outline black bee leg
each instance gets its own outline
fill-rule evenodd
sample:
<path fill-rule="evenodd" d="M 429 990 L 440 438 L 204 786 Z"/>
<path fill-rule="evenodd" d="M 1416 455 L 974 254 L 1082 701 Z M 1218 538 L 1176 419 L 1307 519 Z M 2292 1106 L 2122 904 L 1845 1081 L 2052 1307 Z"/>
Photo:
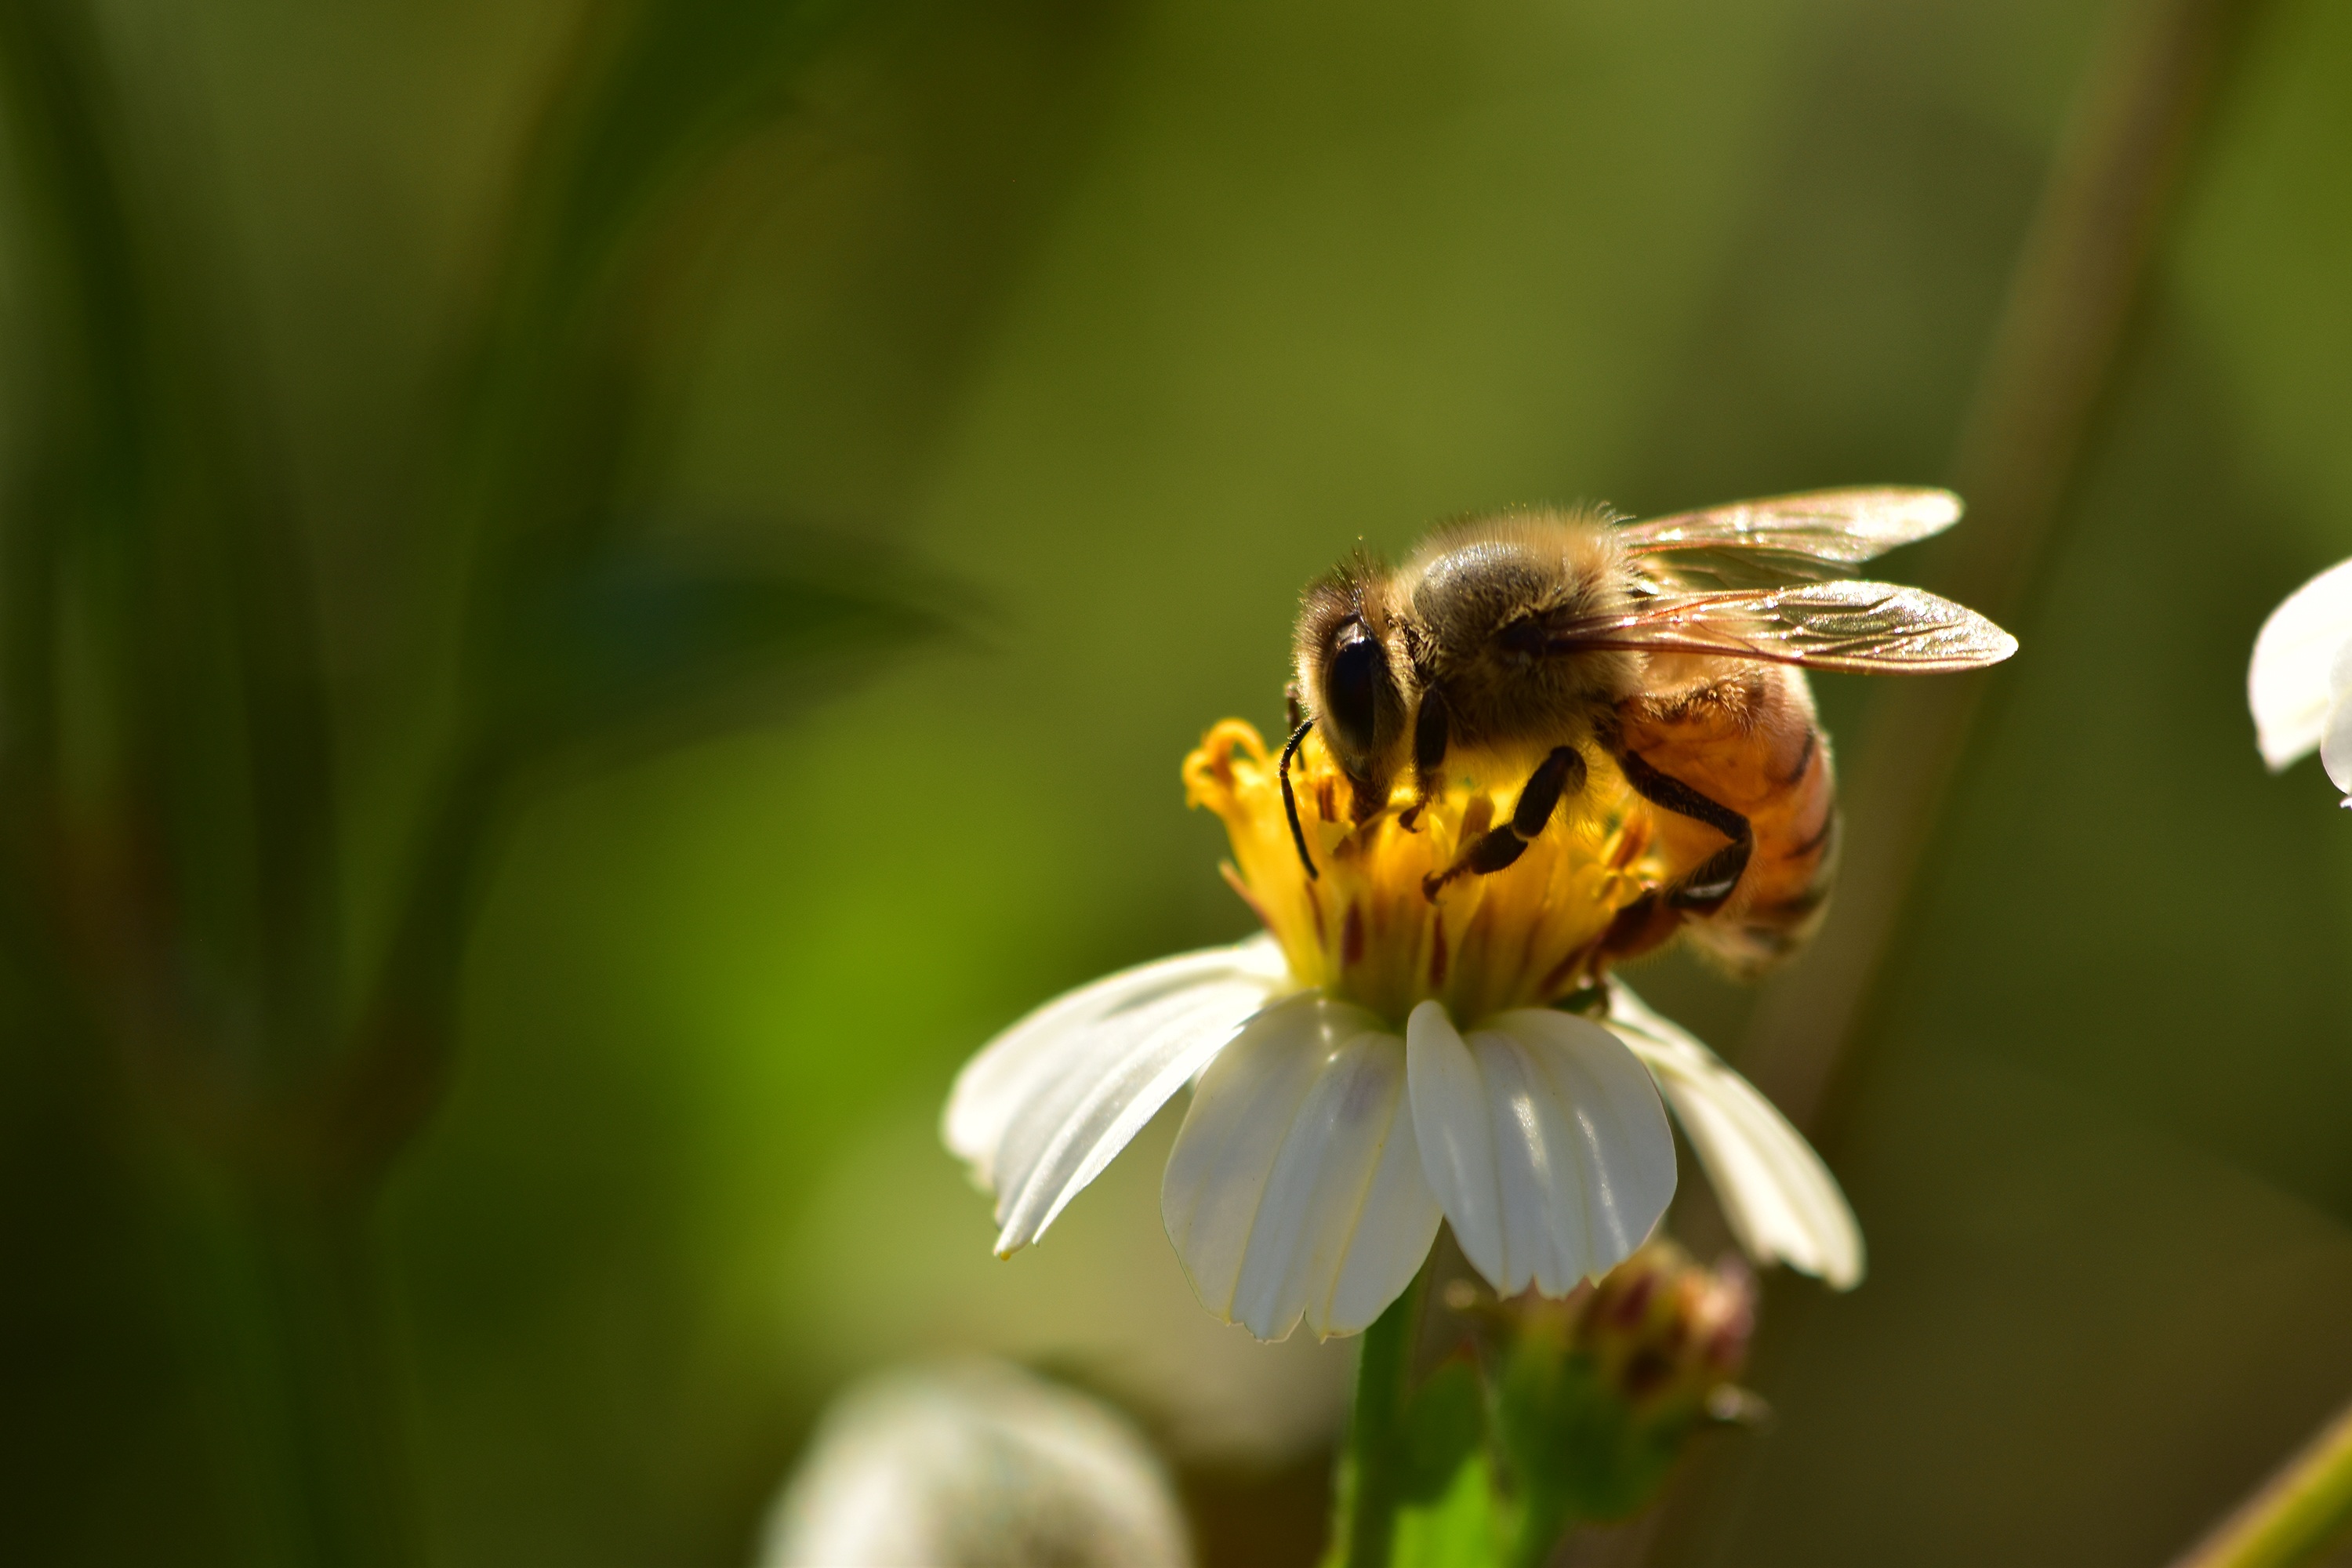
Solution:
<path fill-rule="evenodd" d="M 1306 720 L 1306 715 L 1297 683 L 1295 679 L 1286 683 L 1284 692 L 1287 725 L 1294 732 Z"/>
<path fill-rule="evenodd" d="M 1446 883 L 1462 875 L 1487 875 L 1510 866 L 1546 827 L 1564 795 L 1581 792 L 1588 770 L 1581 753 L 1572 746 L 1555 748 L 1533 773 L 1523 788 L 1509 821 L 1480 836 L 1446 872 L 1424 878 L 1424 894 L 1432 899 Z"/>
<path fill-rule="evenodd" d="M 1704 823 L 1725 835 L 1729 843 L 1697 867 L 1666 895 L 1671 907 L 1707 915 L 1720 908 L 1735 889 L 1752 853 L 1754 840 L 1748 818 L 1660 771 L 1630 750 L 1619 752 L 1617 759 L 1630 786 L 1654 805 Z"/>
<path fill-rule="evenodd" d="M 1538 837 L 1549 821 L 1563 796 L 1581 793 L 1589 771 L 1581 752 L 1570 745 L 1554 749 L 1530 776 L 1515 806 L 1509 830 L 1523 844 Z"/>
<path fill-rule="evenodd" d="M 1289 826 L 1298 858 L 1310 880 L 1318 879 L 1318 874 L 1309 853 L 1297 806 L 1290 774 L 1291 764 L 1300 745 L 1312 725 L 1312 720 L 1299 721 L 1294 730 L 1281 756 L 1278 771 L 1281 792 Z"/>
<path fill-rule="evenodd" d="M 1443 699 L 1433 688 L 1423 691 L 1415 719 L 1413 738 L 1416 799 L 1400 818 L 1400 824 L 1407 832 L 1412 831 L 1428 801 L 1443 788 L 1442 768 L 1449 745 L 1449 720 Z"/>

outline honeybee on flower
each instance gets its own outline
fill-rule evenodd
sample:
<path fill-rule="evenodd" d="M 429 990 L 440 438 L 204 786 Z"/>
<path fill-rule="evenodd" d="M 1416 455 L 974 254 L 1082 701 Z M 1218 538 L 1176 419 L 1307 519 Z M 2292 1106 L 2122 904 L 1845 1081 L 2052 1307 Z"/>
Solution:
<path fill-rule="evenodd" d="M 1816 492 L 1627 524 L 1597 511 L 1522 514 L 1441 530 L 1397 572 L 1360 560 L 1308 588 L 1297 628 L 1294 728 L 1278 758 L 1252 726 L 1225 721 L 1184 762 L 1187 799 L 1222 817 L 1234 852 L 1224 874 L 1265 929 L 1246 942 L 1138 966 L 1050 1002 L 987 1045 L 960 1073 L 944 1116 L 944 1140 L 996 1196 L 1001 1256 L 1032 1242 L 1181 1087 L 1194 1092 L 1162 1180 L 1166 1229 L 1202 1303 L 1261 1338 L 1361 1331 L 1412 1281 L 1444 1221 L 1496 1290 L 1560 1296 L 1605 1273 L 1647 1239 L 1676 1186 L 1672 1108 L 1747 1251 L 1849 1288 L 1864 1271 L 1861 1235 L 1833 1177 L 1771 1103 L 1696 1040 L 1645 1006 L 1611 968 L 1688 930 L 1732 966 L 1752 973 L 1793 952 L 1816 923 L 1834 863 L 1833 788 L 1802 670 L 1935 671 L 2006 658 L 2015 642 L 1973 612 L 1911 588 L 1841 580 L 1858 563 L 1956 521 L 1958 501 L 1943 491 L 1880 489 Z"/>

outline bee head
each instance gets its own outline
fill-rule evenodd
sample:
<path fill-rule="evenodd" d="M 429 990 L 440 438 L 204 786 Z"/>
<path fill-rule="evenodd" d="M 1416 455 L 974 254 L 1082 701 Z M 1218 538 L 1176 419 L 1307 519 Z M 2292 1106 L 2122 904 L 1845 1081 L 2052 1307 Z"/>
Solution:
<path fill-rule="evenodd" d="M 1402 649 L 1390 647 L 1393 631 L 1381 574 L 1360 561 L 1308 588 L 1295 637 L 1298 687 L 1328 746 L 1361 793 L 1383 796 L 1406 733 L 1406 702 L 1401 674 Z"/>

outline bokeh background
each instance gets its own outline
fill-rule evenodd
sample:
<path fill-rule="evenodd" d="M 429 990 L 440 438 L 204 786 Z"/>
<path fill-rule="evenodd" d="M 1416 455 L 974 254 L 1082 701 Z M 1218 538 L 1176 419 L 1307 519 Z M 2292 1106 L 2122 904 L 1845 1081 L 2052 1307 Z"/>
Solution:
<path fill-rule="evenodd" d="M 1308 1562 L 1350 1358 L 1345 1345 L 1257 1347 L 1192 1304 L 1155 1217 L 1165 1116 L 1032 1253 L 994 1261 L 986 1209 L 935 1142 L 936 1111 L 957 1064 L 1029 1005 L 1105 969 L 1244 933 L 1213 823 L 1182 810 L 1178 759 L 1222 715 L 1275 723 L 1297 588 L 1361 539 L 1395 551 L 1436 517 L 1510 503 L 1602 498 L 1638 513 L 1837 482 L 1943 480 L 2021 242 L 2110 8 L 2093 0 L 1513 0 L 1480 6 L 911 1 L 850 6 L 219 3 L 27 6 L 0 32 L 7 58 L 6 460 L 41 473 L 75 388 L 57 300 L 111 299 L 51 230 L 79 211 L 39 105 L 63 82 L 98 107 L 155 335 L 182 344 L 147 460 L 168 514 L 216 440 L 299 564 L 268 582 L 236 551 L 167 557 L 125 635 L 168 665 L 299 600 L 315 633 L 334 799 L 328 986 L 363 994 L 464 714 L 535 722 L 465 696 L 501 625 L 571 668 L 562 702 L 626 686 L 699 598 L 605 617 L 583 653 L 496 592 L 512 561 L 723 559 L 810 589 L 807 639 L 749 639 L 765 700 L 673 723 L 683 684 L 530 759 L 450 923 L 458 962 L 446 1091 L 369 1195 L 335 1212 L 373 1258 L 381 1398 L 422 1559 L 454 1565 L 737 1564 L 824 1397 L 866 1368 L 946 1350 L 1003 1351 L 1114 1395 L 1177 1462 L 1213 1562 Z M 2244 658 L 2265 610 L 2352 540 L 2352 10 L 2320 0 L 2255 7 L 2200 126 L 2098 420 L 2032 578 L 1874 1012 L 1820 1132 L 1871 1237 L 1873 1275 L 1850 1297 L 1772 1280 L 1753 1376 L 1775 1425 L 1713 1441 L 1679 1486 L 1651 1560 L 1678 1566 L 2161 1561 L 2352 1391 L 2352 837 L 2316 767 L 2265 775 L 2242 704 Z M 40 1005 L 50 950 L 12 927 L 0 1108 L 0 1555 L 30 1564 L 307 1561 L 264 1304 L 240 1251 L 236 1169 L 140 1062 Z M 1729 1047 L 1748 994 L 1671 958 L 1643 974 L 1650 999 Z M 194 792 L 168 818 L 199 882 L 267 810 Z M 185 746 L 254 721 L 194 679 L 169 716 Z M 1827 680 L 1832 730 L 1860 721 L 1861 691 Z M 90 517 L 17 481 L 13 509 Z"/>

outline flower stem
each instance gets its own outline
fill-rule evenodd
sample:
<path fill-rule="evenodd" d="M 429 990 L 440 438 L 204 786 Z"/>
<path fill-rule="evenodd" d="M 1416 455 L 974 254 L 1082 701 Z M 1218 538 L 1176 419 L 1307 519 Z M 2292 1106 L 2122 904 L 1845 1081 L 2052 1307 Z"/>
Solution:
<path fill-rule="evenodd" d="M 261 1189 L 246 1194 L 241 1216 L 249 1259 L 255 1337 L 247 1371 L 262 1424 L 254 1435 L 275 1486 L 274 1554 L 289 1568 L 394 1568 L 413 1559 L 414 1525 L 396 1397 L 388 1371 L 365 1204 L 320 1202 L 313 1194 Z"/>
<path fill-rule="evenodd" d="M 2020 257 L 1954 461 L 1951 483 L 1969 502 L 1969 521 L 1945 543 L 1927 581 L 1939 592 L 2003 620 L 2021 607 L 2032 566 L 2048 546 L 2114 391 L 2150 264 L 2163 238 L 2205 110 L 2245 34 L 2255 0 L 2157 0 L 2117 7 L 2079 92 L 2074 123 L 2055 159 Z M 1978 679 L 1885 683 L 1874 694 L 1850 773 L 1839 906 L 1806 960 L 1760 994 L 1736 1060 L 1800 1128 L 1812 1128 L 1844 1059 L 1868 1027 L 1905 930 L 1906 900 L 1932 843 L 1985 683 Z"/>
<path fill-rule="evenodd" d="M 2347 1405 L 2256 1492 L 2175 1563 L 2175 1568 L 2285 1568 L 2309 1561 L 2352 1522 L 2352 1405 Z"/>
<path fill-rule="evenodd" d="M 1542 1568 L 1550 1559 L 1575 1520 L 1546 1495 L 1529 1498 L 1513 1532 L 1507 1562 L 1514 1568 Z"/>
<path fill-rule="evenodd" d="M 1399 1443 L 1427 1281 L 1426 1267 L 1362 1336 L 1354 1404 L 1347 1437 L 1335 1524 L 1339 1548 L 1331 1559 L 1346 1568 L 1386 1568 L 1391 1560 L 1400 1502 L 1396 1472 Z"/>

